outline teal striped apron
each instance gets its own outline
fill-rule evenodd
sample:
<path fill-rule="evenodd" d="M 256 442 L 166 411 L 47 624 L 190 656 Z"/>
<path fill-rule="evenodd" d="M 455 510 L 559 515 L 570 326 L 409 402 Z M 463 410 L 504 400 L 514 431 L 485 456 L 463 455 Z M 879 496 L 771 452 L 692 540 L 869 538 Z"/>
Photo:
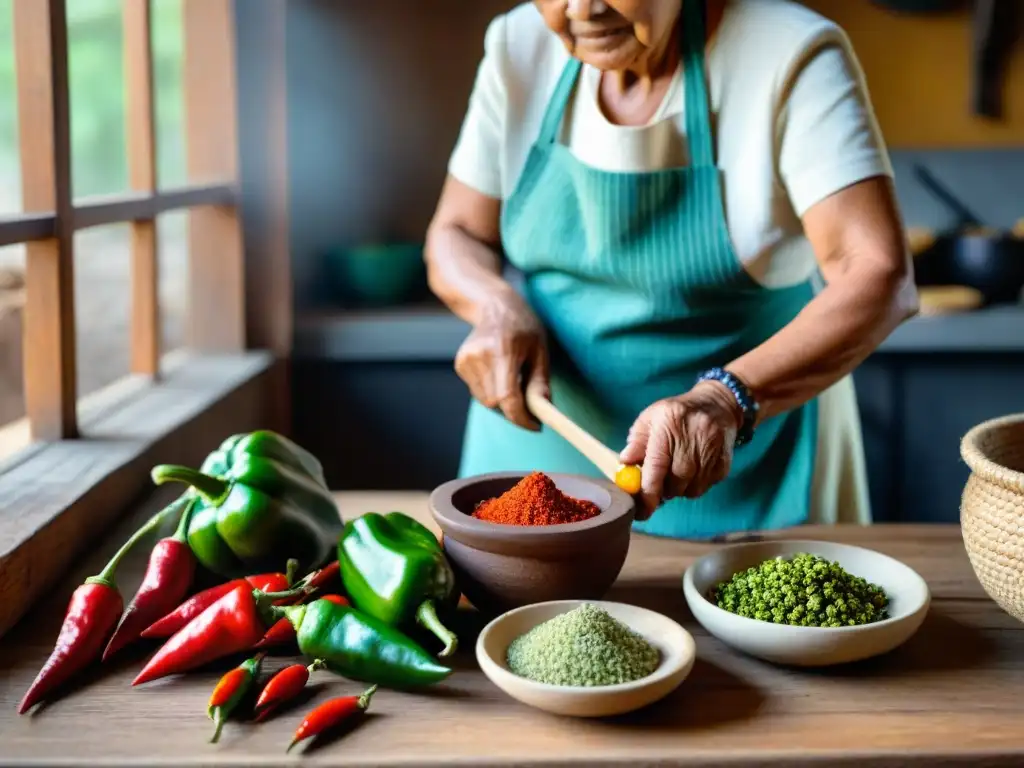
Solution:
<path fill-rule="evenodd" d="M 689 391 L 699 371 L 726 364 L 768 339 L 796 316 L 814 294 L 810 282 L 780 289 L 765 289 L 747 274 L 733 250 L 726 224 L 719 170 L 716 166 L 705 71 L 703 2 L 684 2 L 681 37 L 689 166 L 647 173 L 612 173 L 581 164 L 556 138 L 582 66 L 576 58 L 568 62 L 550 99 L 539 134 L 512 195 L 504 203 L 500 230 L 508 260 L 524 274 L 524 293 L 548 331 L 552 360 L 552 399 L 567 415 L 616 451 L 623 447 L 629 427 L 643 409 L 657 400 Z M 806 522 L 809 514 L 817 425 L 816 401 L 761 423 L 752 441 L 736 450 L 731 475 L 700 498 L 668 500 L 649 521 L 635 524 L 640 532 L 678 538 L 710 538 L 731 532 L 774 529 Z M 517 427 L 476 401 L 471 404 L 464 440 L 460 477 L 496 471 L 538 471 L 597 475 L 596 469 L 551 430 L 534 433 Z"/>

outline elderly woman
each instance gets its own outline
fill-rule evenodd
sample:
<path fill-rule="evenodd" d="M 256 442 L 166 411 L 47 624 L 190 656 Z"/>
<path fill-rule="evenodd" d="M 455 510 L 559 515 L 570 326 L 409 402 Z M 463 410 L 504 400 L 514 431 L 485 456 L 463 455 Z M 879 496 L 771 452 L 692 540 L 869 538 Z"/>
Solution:
<path fill-rule="evenodd" d="M 427 258 L 431 289 L 472 328 L 454 363 L 474 398 L 464 440 L 461 475 L 514 469 L 593 474 L 594 469 L 557 435 L 539 429 L 524 403 L 524 386 L 540 386 L 554 403 L 605 443 L 622 449 L 622 462 L 642 464 L 643 505 L 638 530 L 662 536 L 697 538 L 804 523 L 870 520 L 863 453 L 851 372 L 897 325 L 916 311 L 916 295 L 887 156 L 858 63 L 843 32 L 825 18 L 785 0 L 535 0 L 492 21 L 470 104 L 428 236 Z M 504 279 L 503 256 L 523 278 L 518 289 Z"/>

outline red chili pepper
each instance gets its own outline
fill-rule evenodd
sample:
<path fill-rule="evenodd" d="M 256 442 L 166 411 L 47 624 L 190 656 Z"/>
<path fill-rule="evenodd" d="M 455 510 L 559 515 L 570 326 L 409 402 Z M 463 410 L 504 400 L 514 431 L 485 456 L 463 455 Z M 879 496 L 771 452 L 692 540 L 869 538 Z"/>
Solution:
<path fill-rule="evenodd" d="M 280 646 L 296 641 L 296 630 L 288 618 L 282 618 L 275 623 L 254 648 L 267 648 Z M 340 595 L 330 594 L 320 598 L 339 605 L 349 605 L 348 600 Z"/>
<path fill-rule="evenodd" d="M 208 703 L 208 717 L 215 721 L 215 730 L 210 740 L 211 743 L 216 743 L 219 739 L 224 723 L 252 687 L 259 675 L 260 669 L 264 654 L 260 654 L 247 660 L 221 677 L 214 689 Z"/>
<path fill-rule="evenodd" d="M 187 600 L 170 613 L 156 621 L 141 633 L 141 637 L 159 639 L 171 637 L 215 602 L 238 587 L 242 586 L 267 592 L 278 592 L 287 590 L 290 586 L 287 575 L 279 573 L 267 573 L 233 580 L 198 593 Z"/>
<path fill-rule="evenodd" d="M 263 617 L 264 604 L 286 597 L 292 597 L 291 593 L 264 593 L 255 591 L 247 584 L 235 588 L 209 607 L 180 630 L 152 657 L 133 682 L 133 686 L 174 674 L 189 671 L 222 657 L 251 649 L 266 633 L 268 622 Z"/>
<path fill-rule="evenodd" d="M 125 555 L 141 540 L 159 526 L 167 515 L 185 508 L 180 499 L 155 515 L 126 541 L 98 575 L 87 578 L 73 593 L 53 651 L 20 703 L 18 713 L 22 714 L 99 657 L 105 644 L 116 626 L 124 605 L 115 580 L 117 568 Z"/>
<path fill-rule="evenodd" d="M 335 582 L 341 587 L 340 576 L 340 566 L 338 561 L 334 561 L 320 570 L 312 572 L 303 578 L 296 586 L 305 586 L 308 590 L 309 595 Z M 279 604 L 283 605 L 297 603 L 302 599 L 302 595 L 285 602 Z"/>
<path fill-rule="evenodd" d="M 138 590 L 123 615 L 103 654 L 104 661 L 123 648 L 138 639 L 143 631 L 158 618 L 165 615 L 185 597 L 191 585 L 195 572 L 197 561 L 188 543 L 186 535 L 198 497 L 192 497 L 181 517 L 178 527 L 173 536 L 162 539 L 156 543 L 151 552 L 146 572 Z"/>
<path fill-rule="evenodd" d="M 258 649 L 275 647 L 283 645 L 295 640 L 296 636 L 294 628 L 287 618 L 279 619 L 254 647 Z"/>
<path fill-rule="evenodd" d="M 365 711 L 368 707 L 373 693 L 377 690 L 377 685 L 373 685 L 360 696 L 351 696 L 335 698 L 323 703 L 308 714 L 294 734 L 293 739 L 286 750 L 290 751 L 298 742 L 317 735 Z"/>
<path fill-rule="evenodd" d="M 327 585 L 334 579 L 339 577 L 340 571 L 340 566 L 339 561 L 335 560 L 327 566 L 321 569 L 316 574 L 310 582 L 310 586 L 317 590 Z"/>
<path fill-rule="evenodd" d="M 325 665 L 323 660 L 317 659 L 311 665 L 295 664 L 291 665 L 281 670 L 269 680 L 261 692 L 255 706 L 256 714 L 255 721 L 260 722 L 286 702 L 299 694 L 307 683 L 311 673 Z"/>

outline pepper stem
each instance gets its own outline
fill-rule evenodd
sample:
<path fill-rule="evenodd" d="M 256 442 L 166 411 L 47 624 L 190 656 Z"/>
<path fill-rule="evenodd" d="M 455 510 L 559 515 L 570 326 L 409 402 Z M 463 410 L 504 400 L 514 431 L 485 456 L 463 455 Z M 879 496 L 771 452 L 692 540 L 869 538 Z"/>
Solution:
<path fill-rule="evenodd" d="M 378 688 L 378 684 L 374 684 L 360 696 L 357 702 L 357 706 L 364 711 L 368 708 L 371 698 Z"/>
<path fill-rule="evenodd" d="M 304 594 L 309 591 L 307 587 L 298 587 L 286 591 L 276 592 L 263 592 L 259 590 L 253 590 L 258 593 L 257 597 L 263 600 L 273 602 L 280 600 L 299 596 Z"/>
<path fill-rule="evenodd" d="M 276 601 L 306 594 L 306 588 L 297 588 L 286 592 L 266 593 L 254 589 L 257 610 L 261 618 L 269 629 L 282 618 L 287 618 L 296 628 L 301 622 L 301 616 L 304 615 L 305 606 L 293 606 L 285 607 L 274 605 Z M 290 608 L 303 608 L 302 613 L 297 621 L 293 621 L 289 613 Z"/>
<path fill-rule="evenodd" d="M 190 486 L 201 496 L 214 506 L 219 505 L 230 490 L 231 484 L 221 478 L 206 474 L 195 469 L 179 465 L 157 465 L 151 472 L 151 477 L 155 485 L 162 485 L 169 482 L 180 482 Z"/>
<path fill-rule="evenodd" d="M 292 558 L 287 561 L 286 566 L 286 579 L 289 587 L 295 586 L 295 582 L 299 567 L 299 560 Z"/>
<path fill-rule="evenodd" d="M 159 527 L 170 514 L 180 510 L 182 500 L 178 499 L 154 515 L 135 532 L 119 549 L 108 562 L 99 574 L 86 578 L 85 583 L 104 585 L 116 589 L 116 571 L 123 558 L 143 539 Z"/>
<path fill-rule="evenodd" d="M 198 500 L 194 495 L 188 501 L 185 509 L 179 521 L 177 528 L 171 539 L 183 544 L 187 544 L 187 535 L 192 515 Z"/>
<path fill-rule="evenodd" d="M 308 673 L 311 674 L 316 671 L 325 667 L 326 665 L 325 660 L 317 658 L 306 668 Z"/>
<path fill-rule="evenodd" d="M 420 605 L 416 612 L 416 620 L 446 645 L 438 655 L 441 658 L 449 657 L 456 650 L 458 643 L 457 636 L 444 626 L 438 617 L 432 601 L 427 600 Z"/>
<path fill-rule="evenodd" d="M 225 721 L 222 707 L 216 707 L 214 711 L 215 729 L 209 743 L 218 743 Z"/>

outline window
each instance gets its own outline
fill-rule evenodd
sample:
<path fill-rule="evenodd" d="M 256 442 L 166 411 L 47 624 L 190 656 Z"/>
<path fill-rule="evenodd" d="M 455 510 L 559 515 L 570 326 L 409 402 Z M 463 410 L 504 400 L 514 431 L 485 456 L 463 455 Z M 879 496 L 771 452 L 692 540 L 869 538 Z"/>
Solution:
<path fill-rule="evenodd" d="M 245 4 L 249 27 L 261 39 L 248 46 L 244 61 L 256 60 L 246 93 L 248 142 L 259 148 L 248 205 L 254 208 L 249 258 L 245 258 L 239 188 L 235 0 L 0 0 L 0 543 L 0 582 L 15 599 L 0 606 L 1 635 L 84 548 L 149 487 L 148 469 L 160 461 L 198 461 L 229 433 L 261 427 L 281 428 L 287 415 L 270 408 L 287 401 L 286 380 L 270 353 L 250 351 L 258 344 L 284 359 L 290 351 L 290 277 L 287 244 L 283 10 L 278 2 Z M 98 78 L 105 86 L 100 94 L 87 90 Z"/>
<path fill-rule="evenodd" d="M 11 6 L 22 212 L 0 219 L 0 245 L 24 244 L 24 401 L 29 433 L 36 440 L 72 439 L 80 435 L 76 396 L 107 384 L 117 371 L 116 356 L 100 344 L 85 380 L 76 351 L 81 345 L 97 345 L 98 334 L 114 334 L 114 327 L 75 329 L 85 318 L 74 306 L 104 304 L 94 290 L 76 292 L 76 275 L 93 276 L 89 260 L 124 261 L 122 282 L 129 287 L 129 344 L 123 371 L 159 380 L 162 354 L 159 242 L 157 218 L 178 209 L 188 210 L 188 294 L 194 298 L 186 340 L 189 348 L 241 352 L 244 345 L 242 250 L 239 218 L 235 208 L 236 150 L 232 12 L 226 0 L 145 0 L 8 0 Z M 169 66 L 167 48 L 175 46 L 165 31 L 180 23 L 184 157 L 158 169 L 156 141 L 161 94 L 154 89 L 154 63 Z M 76 100 L 77 88 L 123 73 L 124 89 L 99 88 Z M 103 69 L 103 55 L 121 44 L 124 62 L 117 70 Z M 160 15 L 163 59 L 154 59 L 154 7 Z M 114 108 L 89 112 L 89 96 L 114 100 Z M 181 186 L 157 185 L 159 169 Z M 94 278 L 95 288 L 118 281 L 112 276 Z M 90 161 L 83 151 L 103 152 L 102 162 Z M 120 40 L 109 24 L 119 16 L 121 21 Z M 163 99 L 163 115 L 173 112 L 173 102 Z M 109 120 L 120 112 L 124 115 L 122 126 Z M 169 143 L 177 140 L 172 129 L 167 131 Z"/>

